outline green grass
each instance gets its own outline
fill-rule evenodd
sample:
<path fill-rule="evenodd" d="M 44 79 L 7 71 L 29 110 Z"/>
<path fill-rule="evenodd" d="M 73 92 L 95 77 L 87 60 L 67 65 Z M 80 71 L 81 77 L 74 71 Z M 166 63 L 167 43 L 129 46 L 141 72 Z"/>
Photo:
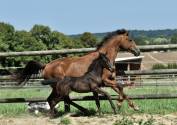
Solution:
<path fill-rule="evenodd" d="M 142 125 L 153 125 L 154 124 L 154 120 L 153 117 L 150 118 L 146 120 L 142 119 L 138 120 L 140 121 L 135 121 L 135 120 L 127 118 L 128 117 L 123 117 L 122 119 L 114 121 L 116 122 L 112 124 L 115 125 L 135 125 L 133 124 Z"/>
<path fill-rule="evenodd" d="M 60 124 L 64 125 L 68 125 L 72 123 L 71 122 L 69 118 L 63 117 L 62 117 L 60 121 Z"/>
<path fill-rule="evenodd" d="M 160 100 L 134 100 L 135 104 L 139 106 L 141 110 L 137 112 L 136 112 L 129 108 L 128 107 L 126 102 L 124 102 L 122 107 L 120 111 L 118 112 L 121 114 L 125 114 L 127 115 L 137 113 L 159 114 L 165 114 L 175 112 L 177 112 L 177 107 L 176 109 L 177 103 L 177 99 L 164 99 Z M 12 90 L 8 89 L 0 90 L 0 98 L 15 98 L 20 97 L 18 98 L 25 97 L 23 98 L 42 97 L 47 98 L 52 90 L 47 88 L 45 89 L 16 89 Z M 130 95 L 143 94 L 162 94 L 173 93 L 177 93 L 177 88 L 175 87 L 141 87 L 137 88 L 133 88 L 131 89 L 125 88 L 125 92 Z M 5 116 L 12 116 L 28 114 L 27 108 L 26 104 L 22 103 L 14 103 L 10 104 L 0 104 L 0 114 L 4 115 Z M 75 102 L 82 106 L 91 110 L 96 110 L 96 105 L 94 101 L 82 101 L 78 102 Z M 108 113 L 112 114 L 111 106 L 109 105 L 108 101 L 101 101 L 101 109 L 103 113 Z M 92 96 L 92 93 L 82 94 L 74 92 L 70 94 L 73 96 L 82 96 L 91 94 Z M 64 111 L 63 101 L 62 103 L 59 103 L 60 105 L 59 111 Z M 112 89 L 104 88 L 111 94 L 115 94 L 113 95 L 117 94 L 111 90 Z M 78 112 L 78 110 L 72 107 L 71 108 L 71 112 Z M 116 104 L 115 100 L 114 103 Z"/>

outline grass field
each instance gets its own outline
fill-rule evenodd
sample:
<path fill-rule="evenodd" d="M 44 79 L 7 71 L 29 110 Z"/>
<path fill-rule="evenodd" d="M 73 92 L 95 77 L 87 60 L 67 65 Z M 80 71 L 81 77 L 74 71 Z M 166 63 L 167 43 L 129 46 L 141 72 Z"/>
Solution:
<path fill-rule="evenodd" d="M 159 100 L 161 99 L 157 100 L 134 100 L 135 103 L 140 107 L 140 111 L 136 112 L 131 109 L 127 107 L 126 101 L 123 105 L 123 106 L 119 112 L 121 114 L 126 114 L 126 115 L 135 113 L 139 113 L 158 114 L 165 114 L 170 113 L 177 112 L 177 107 L 176 109 L 177 103 L 177 99 L 165 99 Z M 50 88 L 40 89 L 32 88 L 34 89 L 8 89 L 0 90 L 0 98 L 22 98 L 22 97 L 26 98 L 39 97 L 43 97 L 47 98 L 50 93 L 51 89 Z M 144 87 L 130 88 L 132 89 L 126 88 L 125 91 L 128 95 L 149 94 L 160 94 L 177 93 L 177 88 L 172 86 L 173 87 Z M 15 116 L 19 115 L 28 114 L 27 107 L 28 106 L 24 103 L 14 103 L 10 104 L 0 104 L 0 114 L 4 116 Z M 79 101 L 81 102 L 76 102 L 78 103 L 86 108 L 93 110 L 96 110 L 96 106 L 94 101 Z M 112 111 L 108 101 L 101 101 L 101 109 L 103 113 L 112 113 Z M 77 96 L 81 95 L 81 96 L 90 94 L 93 95 L 90 93 L 87 94 L 71 93 L 72 96 Z M 105 88 L 105 90 L 114 95 L 116 94 L 109 88 Z M 60 105 L 59 111 L 63 111 L 64 110 L 63 106 L 63 102 L 61 102 Z M 70 112 L 77 112 L 78 110 L 72 107 Z"/>

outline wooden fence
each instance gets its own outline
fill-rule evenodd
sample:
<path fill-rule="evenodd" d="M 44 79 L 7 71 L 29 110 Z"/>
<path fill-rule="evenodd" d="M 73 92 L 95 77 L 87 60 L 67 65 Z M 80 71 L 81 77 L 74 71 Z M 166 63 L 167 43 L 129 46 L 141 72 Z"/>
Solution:
<path fill-rule="evenodd" d="M 43 55 L 62 54 L 79 53 L 83 53 L 93 51 L 96 49 L 94 48 L 83 48 L 81 49 L 69 49 L 57 50 L 39 51 L 34 51 L 16 52 L 12 52 L 0 53 L 0 57 L 6 57 L 23 56 L 36 56 Z M 150 70 L 132 71 L 125 71 L 126 75 L 144 75 L 169 74 L 173 74 L 177 75 L 177 69 L 167 69 L 163 70 Z M 175 44 L 171 44 L 173 45 L 159 45 L 139 46 L 139 47 L 142 52 L 151 51 L 160 51 L 173 50 L 177 50 L 177 45 Z M 41 102 L 46 101 L 46 98 L 0 98 L 0 103 L 16 103 L 33 102 Z M 129 96 L 130 99 L 175 99 L 177 98 L 177 94 L 176 94 L 172 93 L 174 94 L 170 94 L 150 95 L 139 95 Z M 71 99 L 74 101 L 90 101 L 94 100 L 93 96 L 81 96 L 79 97 L 72 97 Z M 10 76 L 0 76 L 0 80 L 9 80 L 10 78 Z M 107 99 L 103 96 L 100 96 L 100 100 L 105 100 Z M 115 100 L 117 99 L 117 96 L 112 96 L 112 99 Z M 16 68 L 18 67 L 14 67 L 14 69 Z M 10 68 L 5 68 L 8 69 Z"/>
<path fill-rule="evenodd" d="M 147 99 L 175 99 L 177 98 L 177 94 L 157 94 L 159 95 L 155 94 L 148 94 L 144 95 L 130 95 L 128 96 L 129 98 L 134 100 Z M 46 102 L 46 98 L 6 98 L 2 99 L 1 97 L 0 102 L 1 103 L 19 103 L 34 102 Z M 94 99 L 94 97 L 92 96 L 80 96 L 76 97 L 71 97 L 71 100 L 74 101 L 93 101 Z M 117 100 L 118 98 L 116 95 L 112 95 L 111 98 L 113 100 Z M 106 100 L 108 99 L 104 96 L 99 96 L 99 99 L 102 100 Z"/>
<path fill-rule="evenodd" d="M 139 71 L 139 70 L 132 71 L 128 71 L 124 72 L 126 73 L 125 75 L 155 75 L 153 74 L 165 75 L 163 74 L 168 75 L 166 74 L 171 75 L 169 74 L 177 75 L 177 69 L 166 69 L 164 70 L 143 70 Z M 177 98 L 177 94 L 162 94 L 158 95 L 140 95 L 128 96 L 132 99 L 168 99 L 166 98 L 171 99 Z M 1 103 L 12 103 L 29 102 L 37 102 L 46 101 L 46 99 L 44 98 L 8 98 L 2 99 L 1 97 L 0 102 Z M 42 87 L 38 84 L 39 85 L 33 86 L 24 86 L 26 87 L 20 86 L 3 86 L 5 87 L 0 86 L 1 89 L 6 89 L 4 88 L 11 89 L 22 88 L 22 89 L 27 88 L 31 88 L 35 87 L 38 88 Z M 91 96 L 87 96 L 83 97 L 72 97 L 72 100 L 75 101 L 84 101 L 93 100 L 93 97 Z M 10 78 L 10 76 L 2 76 L 1 75 L 0 80 L 9 80 Z M 101 101 L 102 100 L 105 100 L 106 98 L 102 96 L 100 96 Z M 112 95 L 112 99 L 115 100 L 118 98 Z M 35 79 L 38 81 L 39 84 L 41 82 L 39 81 L 43 79 Z M 158 79 L 160 78 L 162 77 L 158 77 Z"/>
<path fill-rule="evenodd" d="M 64 54 L 82 53 L 84 53 L 88 52 L 93 51 L 96 49 L 94 48 L 82 48 L 78 49 L 70 49 L 54 50 L 38 51 L 32 51 L 16 52 L 6 52 L 0 53 L 0 57 L 7 57 L 22 56 L 33 56 L 48 55 Z M 175 50 L 177 50 L 177 44 L 171 44 L 167 45 L 154 45 L 138 46 L 138 47 L 141 51 L 142 52 L 157 51 Z"/>

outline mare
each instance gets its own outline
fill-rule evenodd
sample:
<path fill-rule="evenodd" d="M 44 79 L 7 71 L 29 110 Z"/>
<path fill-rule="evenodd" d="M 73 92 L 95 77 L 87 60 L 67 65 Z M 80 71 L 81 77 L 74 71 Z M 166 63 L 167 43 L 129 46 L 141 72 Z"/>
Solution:
<path fill-rule="evenodd" d="M 19 82 L 19 84 L 28 81 L 31 76 L 31 75 L 39 73 L 40 70 L 44 79 L 50 79 L 55 78 L 62 79 L 66 76 L 79 77 L 85 74 L 88 70 L 88 68 L 93 61 L 95 59 L 99 56 L 98 52 L 106 54 L 112 64 L 114 64 L 115 60 L 120 49 L 122 49 L 131 53 L 135 55 L 135 56 L 139 56 L 140 55 L 140 51 L 133 40 L 129 38 L 129 34 L 127 30 L 121 29 L 123 30 L 117 30 L 113 32 L 108 33 L 108 34 L 97 47 L 96 50 L 83 56 L 79 57 L 68 57 L 61 59 L 57 59 L 52 61 L 45 65 L 35 61 L 30 61 L 26 66 L 23 71 L 23 72 L 18 75 L 16 75 L 16 78 Z M 102 79 L 105 85 L 110 87 L 119 94 L 118 105 L 119 107 L 125 99 L 128 101 L 129 106 L 136 110 L 138 109 L 136 105 L 133 104 L 133 103 L 127 96 L 124 92 L 122 87 L 119 86 L 116 81 L 113 74 L 115 74 L 104 68 L 102 76 Z M 55 88 L 55 84 L 52 84 L 51 87 Z M 51 93 L 54 94 L 55 92 Z"/>
<path fill-rule="evenodd" d="M 89 67 L 88 70 L 83 76 L 79 77 L 72 77 L 68 76 L 64 77 L 65 78 L 61 80 L 53 79 L 50 80 L 50 79 L 42 81 L 43 86 L 44 85 L 47 85 L 56 84 L 56 88 L 52 88 L 55 89 L 56 94 L 52 95 L 49 96 L 47 100 L 50 106 L 51 111 L 51 115 L 55 116 L 56 112 L 55 108 L 55 105 L 63 99 L 68 103 L 69 103 L 80 109 L 84 112 L 86 111 L 79 107 L 80 106 L 73 102 L 72 101 L 69 96 L 69 94 L 72 90 L 73 91 L 80 93 L 84 93 L 93 92 L 94 98 L 95 99 L 99 114 L 101 113 L 98 94 L 102 94 L 106 96 L 108 99 L 115 114 L 116 114 L 115 106 L 114 105 L 111 99 L 111 96 L 105 91 L 100 88 L 102 85 L 102 77 L 103 69 L 105 68 L 110 71 L 112 72 L 114 71 L 114 67 L 113 66 L 108 59 L 105 54 L 99 53 L 99 57 L 95 59 Z"/>

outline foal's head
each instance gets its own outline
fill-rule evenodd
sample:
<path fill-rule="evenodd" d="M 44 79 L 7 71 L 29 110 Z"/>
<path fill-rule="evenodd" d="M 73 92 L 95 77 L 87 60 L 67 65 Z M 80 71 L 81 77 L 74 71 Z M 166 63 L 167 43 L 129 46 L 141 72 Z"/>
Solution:
<path fill-rule="evenodd" d="M 100 65 L 104 68 L 108 69 L 109 71 L 114 72 L 114 67 L 112 63 L 110 61 L 106 56 L 106 54 L 100 53 L 99 52 Z"/>

